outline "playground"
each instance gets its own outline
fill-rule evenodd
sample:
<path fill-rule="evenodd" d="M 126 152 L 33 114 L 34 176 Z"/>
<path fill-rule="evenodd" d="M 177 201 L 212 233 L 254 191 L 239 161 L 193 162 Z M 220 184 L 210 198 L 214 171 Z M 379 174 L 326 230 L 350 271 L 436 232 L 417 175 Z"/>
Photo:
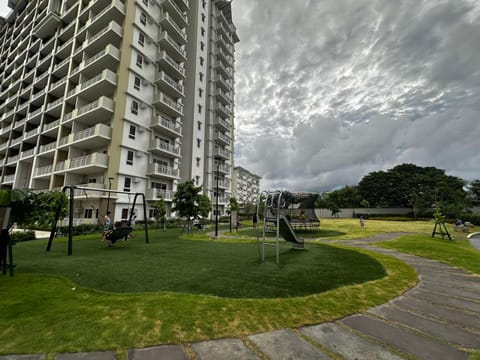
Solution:
<path fill-rule="evenodd" d="M 292 328 L 334 320 L 385 302 L 413 286 L 417 280 L 414 270 L 401 261 L 388 256 L 342 246 L 343 239 L 363 237 L 367 230 L 371 234 L 398 230 L 418 234 L 402 237 L 398 243 L 418 252 L 428 252 L 427 256 L 446 256 L 446 260 L 478 273 L 478 252 L 470 248 L 466 239 L 452 241 L 430 237 L 432 222 L 404 222 L 368 221 L 363 230 L 354 219 L 343 220 L 329 219 L 322 222 L 322 226 L 330 235 L 325 238 L 312 236 L 306 240 L 307 251 L 293 250 L 290 242 L 280 241 L 280 263 L 276 265 L 274 248 L 267 247 L 263 262 L 254 232 L 247 222 L 238 233 L 229 233 L 226 226 L 220 227 L 221 236 L 214 240 L 210 235 L 212 228 L 182 235 L 179 228 L 166 231 L 149 230 L 150 242 L 146 244 L 143 232 L 139 230 L 129 242 L 119 241 L 114 248 L 107 248 L 99 235 L 78 236 L 73 239 L 75 251 L 72 256 L 67 256 L 68 238 L 56 238 L 50 251 L 45 253 L 46 239 L 20 243 L 14 246 L 16 269 L 14 277 L 3 276 L 0 289 L 1 323 L 5 325 L 0 332 L 0 348 L 2 354 L 46 352 L 50 353 L 138 348 L 159 344 L 188 342 L 227 337 L 240 337 L 255 333 L 288 327 Z"/>

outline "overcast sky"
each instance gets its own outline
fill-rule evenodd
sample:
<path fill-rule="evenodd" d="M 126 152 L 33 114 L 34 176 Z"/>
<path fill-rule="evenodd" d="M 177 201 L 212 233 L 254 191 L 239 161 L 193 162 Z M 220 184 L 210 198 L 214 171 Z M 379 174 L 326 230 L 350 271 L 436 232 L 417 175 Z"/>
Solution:
<path fill-rule="evenodd" d="M 422 166 L 434 166 L 467 180 L 480 178 L 480 0 L 401 0 L 337 0 L 333 1 L 307 0 L 233 0 L 233 15 L 240 41 L 236 47 L 236 164 L 262 176 L 262 188 L 318 191 L 356 183 L 369 172 L 388 169 L 402 163 L 412 163 Z"/>
<path fill-rule="evenodd" d="M 283 188 L 293 191 L 319 191 L 356 183 L 369 172 L 388 169 L 405 162 L 445 169 L 447 173 L 468 180 L 480 178 L 480 0 L 233 0 L 233 15 L 240 41 L 236 47 L 236 98 L 235 141 L 236 163 L 261 176 L 263 189 Z M 0 0 L 0 14 L 7 15 L 6 0 Z"/>

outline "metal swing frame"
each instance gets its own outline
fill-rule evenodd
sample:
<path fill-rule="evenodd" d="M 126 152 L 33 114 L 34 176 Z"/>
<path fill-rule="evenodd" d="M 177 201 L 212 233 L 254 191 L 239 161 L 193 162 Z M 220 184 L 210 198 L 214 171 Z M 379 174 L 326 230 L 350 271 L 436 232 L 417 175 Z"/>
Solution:
<path fill-rule="evenodd" d="M 132 193 L 130 192 L 114 190 L 110 190 L 76 186 L 64 186 L 62 190 L 65 194 L 68 189 L 69 191 L 69 209 L 68 216 L 69 214 L 68 230 L 68 245 L 67 254 L 70 256 L 73 252 L 73 218 L 74 206 L 75 190 L 91 191 L 122 194 L 132 195 Z M 130 226 L 138 196 L 141 196 L 143 201 L 143 208 L 145 223 L 145 237 L 146 243 L 149 243 L 147 218 L 145 194 L 143 193 L 135 193 L 135 194 L 128 221 L 126 225 Z M 53 224 L 46 250 L 48 252 L 50 251 L 57 228 L 57 223 L 60 216 L 61 209 L 60 204 L 57 207 L 55 215 L 55 220 Z"/>

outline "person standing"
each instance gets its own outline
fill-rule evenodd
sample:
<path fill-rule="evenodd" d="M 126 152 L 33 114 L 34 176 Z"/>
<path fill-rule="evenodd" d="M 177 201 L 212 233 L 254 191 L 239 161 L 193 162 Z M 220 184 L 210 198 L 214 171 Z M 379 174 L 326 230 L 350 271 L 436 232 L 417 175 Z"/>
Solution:
<path fill-rule="evenodd" d="M 112 228 L 112 224 L 110 216 L 111 212 L 109 211 L 108 210 L 104 217 L 104 222 L 103 235 L 103 239 L 104 241 L 108 240 L 106 238 L 107 231 L 108 233 Z M 111 242 L 109 240 L 109 246 L 112 246 Z"/>
<path fill-rule="evenodd" d="M 258 220 L 257 215 L 255 212 L 253 215 L 253 228 L 255 229 L 257 228 Z"/>
<path fill-rule="evenodd" d="M 365 227 L 365 221 L 363 217 L 364 216 L 360 216 L 359 221 L 360 221 L 360 225 L 362 229 Z"/>

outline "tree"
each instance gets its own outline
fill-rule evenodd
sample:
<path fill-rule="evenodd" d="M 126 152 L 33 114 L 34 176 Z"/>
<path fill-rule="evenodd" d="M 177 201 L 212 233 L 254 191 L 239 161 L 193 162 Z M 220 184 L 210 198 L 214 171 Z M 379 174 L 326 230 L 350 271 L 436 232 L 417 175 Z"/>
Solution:
<path fill-rule="evenodd" d="M 239 209 L 239 205 L 236 198 L 234 197 L 230 197 L 229 202 L 229 206 L 230 212 L 234 211 L 238 211 Z"/>
<path fill-rule="evenodd" d="M 207 218 L 212 209 L 211 202 L 208 196 L 201 194 L 200 196 L 199 194 L 198 205 L 198 212 L 202 217 Z"/>
<path fill-rule="evenodd" d="M 476 206 L 480 206 L 480 179 L 476 179 L 471 182 L 467 187 L 467 194 L 469 199 L 472 203 L 472 205 Z"/>
<path fill-rule="evenodd" d="M 167 209 L 166 211 L 166 206 L 165 202 L 163 198 L 159 198 L 153 205 L 154 213 L 155 220 L 157 224 L 157 229 L 162 222 L 165 226 L 166 215 Z"/>
<path fill-rule="evenodd" d="M 202 186 L 196 187 L 194 183 L 194 179 L 183 183 L 178 184 L 177 190 L 174 196 L 173 200 L 173 204 L 172 211 L 178 212 L 179 216 L 184 217 L 188 219 L 197 217 L 199 213 L 199 205 L 205 206 L 205 200 L 201 196 Z M 202 211 L 204 210 L 202 207 Z"/>

